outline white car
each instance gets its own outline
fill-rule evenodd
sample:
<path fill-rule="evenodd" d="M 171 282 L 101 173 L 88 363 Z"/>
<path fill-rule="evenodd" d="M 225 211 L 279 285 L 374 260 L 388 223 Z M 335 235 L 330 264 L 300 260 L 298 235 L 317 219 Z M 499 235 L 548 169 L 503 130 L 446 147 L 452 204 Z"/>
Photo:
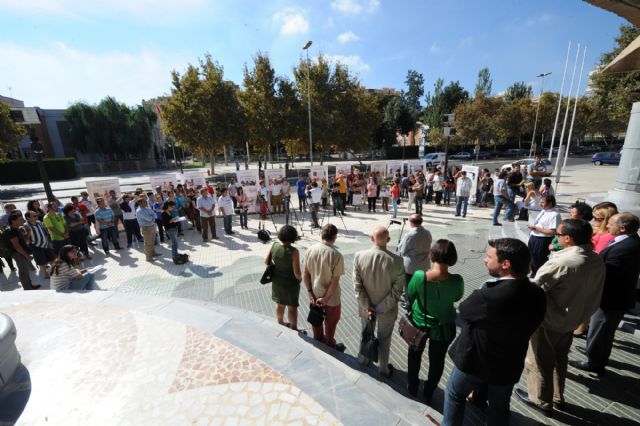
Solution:
<path fill-rule="evenodd" d="M 528 159 L 523 159 L 515 161 L 505 164 L 501 167 L 501 171 L 507 168 L 511 168 L 514 163 L 521 164 L 521 171 L 526 168 L 528 170 L 529 165 L 535 163 L 535 158 L 526 158 Z M 548 176 L 552 175 L 554 171 L 554 167 L 552 162 L 546 159 L 542 159 L 543 164 L 546 166 Z"/>
<path fill-rule="evenodd" d="M 440 163 L 445 161 L 445 153 L 443 152 L 438 152 L 434 153 L 429 153 L 425 155 L 423 159 L 426 163 L 426 167 L 433 167 L 439 165 Z"/>

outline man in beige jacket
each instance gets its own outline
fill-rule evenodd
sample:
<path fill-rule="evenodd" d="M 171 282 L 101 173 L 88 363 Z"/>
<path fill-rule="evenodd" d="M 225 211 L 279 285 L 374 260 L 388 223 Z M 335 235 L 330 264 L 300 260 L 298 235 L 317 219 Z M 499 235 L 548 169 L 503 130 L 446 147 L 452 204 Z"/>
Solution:
<path fill-rule="evenodd" d="M 598 308 L 602 294 L 605 277 L 605 268 L 602 259 L 593 251 L 591 243 L 592 227 L 585 220 L 565 219 L 558 227 L 556 233 L 559 244 L 564 248 L 553 254 L 547 262 L 539 268 L 534 281 L 546 292 L 547 308 L 545 318 L 542 324 L 531 337 L 525 364 L 527 375 L 528 393 L 521 389 L 515 389 L 516 395 L 525 403 L 540 410 L 547 416 L 551 416 L 554 408 L 564 410 L 564 398 L 563 394 L 568 362 L 568 355 L 573 337 L 572 332 L 576 326 L 589 318 Z"/>
<path fill-rule="evenodd" d="M 402 257 L 388 251 L 386 247 L 390 239 L 387 228 L 379 226 L 374 229 L 371 238 L 373 248 L 355 253 L 353 265 L 353 278 L 356 295 L 359 303 L 363 331 L 369 320 L 373 319 L 377 324 L 377 337 L 379 341 L 378 353 L 379 369 L 381 375 L 388 378 L 393 374 L 393 366 L 388 363 L 391 339 L 398 312 L 398 303 L 402 295 L 405 271 Z M 370 362 L 360 355 L 360 362 L 365 363 Z"/>

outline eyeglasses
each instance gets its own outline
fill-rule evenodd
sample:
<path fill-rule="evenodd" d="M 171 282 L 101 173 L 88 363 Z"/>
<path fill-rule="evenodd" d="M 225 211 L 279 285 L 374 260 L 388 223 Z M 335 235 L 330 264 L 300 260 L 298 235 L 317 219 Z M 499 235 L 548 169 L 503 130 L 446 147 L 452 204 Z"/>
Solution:
<path fill-rule="evenodd" d="M 566 236 L 569 234 L 559 233 L 557 231 L 555 235 L 558 236 Z"/>
<path fill-rule="evenodd" d="M 594 217 L 593 220 L 596 221 L 603 221 L 604 219 L 605 218 L 598 217 Z"/>

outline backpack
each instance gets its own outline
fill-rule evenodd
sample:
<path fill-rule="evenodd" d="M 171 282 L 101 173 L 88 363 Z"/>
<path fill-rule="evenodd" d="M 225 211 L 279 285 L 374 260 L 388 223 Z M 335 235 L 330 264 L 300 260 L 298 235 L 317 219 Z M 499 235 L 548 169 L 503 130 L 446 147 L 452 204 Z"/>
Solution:
<path fill-rule="evenodd" d="M 11 242 L 8 239 L 6 235 L 6 229 L 1 229 L 0 232 L 0 256 L 3 257 L 9 257 L 13 254 L 12 246 Z"/>

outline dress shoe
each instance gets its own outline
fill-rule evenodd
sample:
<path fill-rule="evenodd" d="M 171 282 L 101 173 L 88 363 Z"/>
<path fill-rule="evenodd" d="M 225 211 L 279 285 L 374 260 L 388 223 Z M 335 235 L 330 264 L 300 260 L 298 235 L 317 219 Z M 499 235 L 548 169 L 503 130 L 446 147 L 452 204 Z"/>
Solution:
<path fill-rule="evenodd" d="M 346 347 L 344 343 L 336 343 L 335 349 L 340 352 L 344 353 L 344 352 L 346 349 Z"/>
<path fill-rule="evenodd" d="M 547 410 L 543 409 L 531 400 L 530 399 L 526 391 L 518 388 L 516 388 L 514 392 L 518 399 L 527 405 L 538 410 L 548 417 L 553 417 L 553 409 Z"/>
<path fill-rule="evenodd" d="M 578 352 L 586 356 L 587 356 L 586 349 L 585 347 L 581 346 L 576 346 L 575 348 L 577 352 Z"/>
<path fill-rule="evenodd" d="M 387 367 L 387 372 L 386 374 L 382 373 L 381 374 L 384 378 L 389 379 L 391 378 L 395 370 L 395 368 L 392 364 L 388 364 Z"/>
<path fill-rule="evenodd" d="M 553 405 L 554 409 L 561 411 L 566 411 L 566 403 L 564 402 L 553 402 Z"/>
<path fill-rule="evenodd" d="M 591 372 L 598 374 L 604 374 L 606 370 L 602 367 L 603 368 L 598 368 L 593 366 L 587 361 L 569 361 L 569 365 L 580 370 Z"/>

